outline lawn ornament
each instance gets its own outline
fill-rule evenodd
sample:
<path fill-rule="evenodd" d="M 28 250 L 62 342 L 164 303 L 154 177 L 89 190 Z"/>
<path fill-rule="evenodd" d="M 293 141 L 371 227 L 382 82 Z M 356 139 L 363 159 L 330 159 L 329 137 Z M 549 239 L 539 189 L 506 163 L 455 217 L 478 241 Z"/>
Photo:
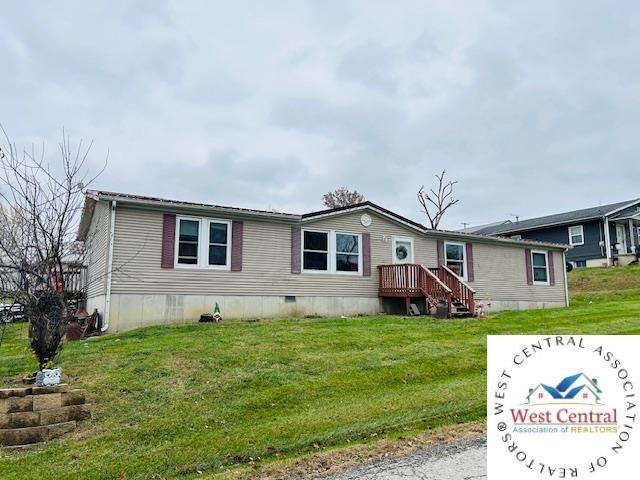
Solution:
<path fill-rule="evenodd" d="M 54 369 L 44 369 L 37 372 L 36 377 L 36 385 L 39 387 L 54 386 L 60 384 L 61 380 L 61 368 L 56 368 Z"/>

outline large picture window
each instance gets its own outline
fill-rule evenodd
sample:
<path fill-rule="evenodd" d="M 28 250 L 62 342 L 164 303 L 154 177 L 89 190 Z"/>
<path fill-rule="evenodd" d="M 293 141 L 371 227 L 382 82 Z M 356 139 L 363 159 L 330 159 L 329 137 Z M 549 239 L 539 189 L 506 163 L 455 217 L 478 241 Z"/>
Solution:
<path fill-rule="evenodd" d="M 327 232 L 304 231 L 303 248 L 303 270 L 327 271 L 329 266 L 328 265 L 329 245 L 328 240 L 329 237 Z"/>
<path fill-rule="evenodd" d="M 547 257 L 547 252 L 541 251 L 532 251 L 531 256 L 532 271 L 533 275 L 533 280 L 534 284 L 549 284 L 549 277 Z"/>
<path fill-rule="evenodd" d="M 466 279 L 465 256 L 465 243 L 445 242 L 445 258 L 446 266 L 461 278 Z"/>
<path fill-rule="evenodd" d="M 230 222 L 205 218 L 178 217 L 176 266 L 200 268 L 223 269 L 228 269 L 230 265 Z"/>
<path fill-rule="evenodd" d="M 344 232 L 303 230 L 302 253 L 302 271 L 312 273 L 317 272 L 351 274 L 361 274 L 362 268 L 361 235 L 357 234 Z"/>

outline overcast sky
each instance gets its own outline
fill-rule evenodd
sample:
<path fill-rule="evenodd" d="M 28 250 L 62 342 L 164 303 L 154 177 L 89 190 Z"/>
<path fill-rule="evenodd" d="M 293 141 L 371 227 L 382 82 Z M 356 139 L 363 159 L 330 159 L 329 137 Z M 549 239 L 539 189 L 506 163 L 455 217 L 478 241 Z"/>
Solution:
<path fill-rule="evenodd" d="M 543 1 L 517 2 L 335 1 L 204 2 L 188 1 L 164 2 L 143 2 L 3 2 L 0 18 L 0 122 L 19 145 L 45 141 L 52 156 L 63 125 L 73 139 L 94 140 L 92 160 L 97 167 L 109 151 L 109 165 L 96 187 L 122 192 L 300 213 L 321 208 L 321 194 L 340 185 L 361 190 L 368 199 L 426 224 L 414 194 L 422 183 L 431 184 L 435 173 L 444 168 L 458 183 L 456 191 L 461 203 L 452 210 L 442 225 L 452 229 L 499 220 L 517 214 L 523 218 L 640 197 L 640 5 L 633 2 Z"/>

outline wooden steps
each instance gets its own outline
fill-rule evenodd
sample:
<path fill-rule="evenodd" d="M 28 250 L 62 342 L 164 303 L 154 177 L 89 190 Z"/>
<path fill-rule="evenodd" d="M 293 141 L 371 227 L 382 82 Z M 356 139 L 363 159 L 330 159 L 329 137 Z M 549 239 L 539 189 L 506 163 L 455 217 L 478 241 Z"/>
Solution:
<path fill-rule="evenodd" d="M 475 291 L 446 266 L 428 268 L 420 264 L 401 264 L 397 265 L 379 265 L 379 297 L 384 298 L 405 298 L 406 314 L 416 314 L 411 310 L 412 299 L 424 298 L 429 307 L 436 307 L 446 305 L 446 317 L 469 317 L 475 315 Z"/>

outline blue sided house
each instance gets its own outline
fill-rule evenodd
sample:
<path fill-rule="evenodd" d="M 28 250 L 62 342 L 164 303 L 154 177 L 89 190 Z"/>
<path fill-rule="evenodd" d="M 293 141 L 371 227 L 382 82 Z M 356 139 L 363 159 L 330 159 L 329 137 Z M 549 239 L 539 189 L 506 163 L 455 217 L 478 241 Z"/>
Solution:
<path fill-rule="evenodd" d="M 540 217 L 514 221 L 508 220 L 487 225 L 464 229 L 465 233 L 471 233 L 507 237 L 523 240 L 530 240 L 568 244 L 572 247 L 566 254 L 566 259 L 573 267 L 593 267 L 617 265 L 626 265 L 637 260 L 640 249 L 640 198 L 611 204 L 592 207 Z"/>

